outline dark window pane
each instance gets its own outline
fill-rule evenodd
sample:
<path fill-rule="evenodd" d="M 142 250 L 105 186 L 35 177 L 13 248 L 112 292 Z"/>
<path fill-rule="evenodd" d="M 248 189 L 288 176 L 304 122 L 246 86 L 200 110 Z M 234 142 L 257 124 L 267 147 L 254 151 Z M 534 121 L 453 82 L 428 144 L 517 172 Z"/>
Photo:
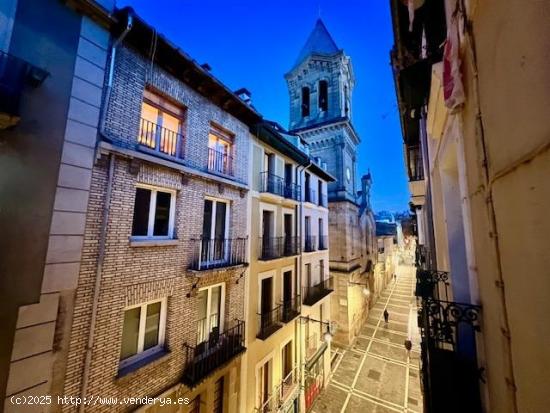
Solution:
<path fill-rule="evenodd" d="M 328 107 L 328 82 L 324 80 L 323 80 L 319 82 L 319 102 L 318 102 L 320 110 L 325 111 L 327 111 Z"/>
<path fill-rule="evenodd" d="M 310 91 L 308 87 L 303 87 L 302 90 L 302 108 L 301 106 L 302 117 L 309 116 L 310 112 Z"/>
<path fill-rule="evenodd" d="M 167 236 L 169 228 L 169 220 L 170 208 L 171 194 L 169 193 L 157 191 L 155 215 L 154 220 L 154 230 L 153 235 L 158 236 Z"/>
<path fill-rule="evenodd" d="M 203 238 L 210 239 L 212 234 L 211 230 L 212 222 L 212 216 L 213 202 L 210 200 L 205 200 L 203 216 Z"/>
<path fill-rule="evenodd" d="M 136 191 L 134 211 L 132 233 L 132 235 L 137 236 L 147 236 L 150 203 L 151 191 L 146 189 L 141 188 L 137 188 Z"/>
<path fill-rule="evenodd" d="M 226 204 L 222 202 L 216 202 L 216 213 L 215 236 L 216 239 L 224 239 L 225 237 L 226 212 Z"/>

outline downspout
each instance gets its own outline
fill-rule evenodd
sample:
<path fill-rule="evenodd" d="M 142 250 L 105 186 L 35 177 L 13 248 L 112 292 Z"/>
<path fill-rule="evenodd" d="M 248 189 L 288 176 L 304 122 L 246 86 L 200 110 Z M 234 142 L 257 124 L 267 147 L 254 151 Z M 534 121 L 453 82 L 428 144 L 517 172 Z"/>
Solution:
<path fill-rule="evenodd" d="M 109 217 L 115 161 L 115 154 L 109 154 L 109 165 L 105 201 L 103 205 L 102 220 L 100 231 L 95 281 L 94 285 L 91 318 L 87 344 L 86 349 L 84 367 L 82 376 L 81 395 L 81 400 L 85 400 L 87 393 L 94 340 L 95 329 L 101 284 L 102 271 L 105 254 L 105 250 L 107 231 L 107 226 Z M 108 109 L 112 87 L 115 57 L 117 47 L 132 28 L 133 17 L 129 14 L 125 31 L 115 40 L 112 47 L 107 88 L 102 107 L 102 113 L 100 121 L 100 135 L 104 135 L 106 114 Z M 85 403 L 81 403 L 79 409 L 80 413 L 85 411 Z"/>

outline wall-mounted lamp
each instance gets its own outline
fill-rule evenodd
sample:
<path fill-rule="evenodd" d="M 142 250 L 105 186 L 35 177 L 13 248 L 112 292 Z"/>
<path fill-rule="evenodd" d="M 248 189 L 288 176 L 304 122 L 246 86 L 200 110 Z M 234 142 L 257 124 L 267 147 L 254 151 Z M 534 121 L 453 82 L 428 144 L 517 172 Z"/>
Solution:
<path fill-rule="evenodd" d="M 320 323 L 322 325 L 326 326 L 326 330 L 323 336 L 323 338 L 326 343 L 330 343 L 331 342 L 333 338 L 333 334 L 331 330 L 331 324 L 328 322 L 320 320 L 314 319 L 308 316 L 299 316 L 299 320 L 301 323 L 314 322 Z"/>
<path fill-rule="evenodd" d="M 349 281 L 348 284 L 352 285 L 356 285 L 363 286 L 363 290 L 362 291 L 363 293 L 367 298 L 370 297 L 370 290 L 367 284 L 354 282 Z"/>

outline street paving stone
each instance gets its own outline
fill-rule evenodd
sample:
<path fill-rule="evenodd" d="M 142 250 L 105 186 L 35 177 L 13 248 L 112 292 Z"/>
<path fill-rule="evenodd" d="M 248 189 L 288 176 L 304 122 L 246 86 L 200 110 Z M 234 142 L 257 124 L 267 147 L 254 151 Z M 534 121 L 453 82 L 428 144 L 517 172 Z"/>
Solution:
<path fill-rule="evenodd" d="M 391 281 L 369 313 L 366 322 L 362 327 L 356 340 L 350 348 L 344 349 L 333 347 L 340 355 L 331 376 L 330 382 L 321 393 L 313 405 L 312 412 L 360 413 L 423 412 L 423 402 L 420 384 L 419 361 L 419 335 L 417 326 L 408 323 L 416 324 L 416 302 L 414 298 L 414 285 L 415 270 L 413 266 L 401 265 L 397 271 L 397 281 Z M 412 334 L 413 348 L 409 357 L 404 347 L 404 341 Z M 390 314 L 389 323 L 385 323 L 383 317 L 385 307 Z"/>

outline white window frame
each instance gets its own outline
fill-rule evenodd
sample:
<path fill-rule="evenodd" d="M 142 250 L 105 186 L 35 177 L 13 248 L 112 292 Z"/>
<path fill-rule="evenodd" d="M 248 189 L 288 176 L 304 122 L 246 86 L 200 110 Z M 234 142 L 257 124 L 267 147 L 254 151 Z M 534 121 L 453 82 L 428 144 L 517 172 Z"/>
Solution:
<path fill-rule="evenodd" d="M 176 194 L 176 190 L 165 188 L 141 184 L 137 184 L 135 188 L 137 193 L 137 189 L 145 189 L 151 191 L 148 222 L 147 235 L 131 235 L 131 240 L 141 240 L 164 239 L 174 239 L 174 233 L 175 210 Z M 156 205 L 157 193 L 159 192 L 169 193 L 171 195 L 168 228 L 168 235 L 164 236 L 157 236 L 153 235 L 154 229 L 154 224 Z M 134 213 L 135 211 L 135 204 L 134 206 Z"/>
<path fill-rule="evenodd" d="M 226 204 L 225 231 L 224 235 L 224 239 L 227 239 L 229 236 L 230 217 L 231 209 L 231 203 L 228 199 L 223 199 L 210 196 L 206 196 L 204 201 L 212 201 L 212 212 L 210 217 L 212 234 L 214 233 L 215 226 L 215 222 L 217 203 L 222 203 Z M 204 202 L 203 204 L 203 212 L 204 210 Z M 205 218 L 203 216 L 203 221 Z"/>
<path fill-rule="evenodd" d="M 224 330 L 225 308 L 225 294 L 226 282 L 214 284 L 206 287 L 201 288 L 197 291 L 203 291 L 208 290 L 207 295 L 207 303 L 206 312 L 207 320 L 209 320 L 211 313 L 210 313 L 212 306 L 212 290 L 217 287 L 221 285 L 220 304 L 220 314 L 219 331 L 220 335 Z M 200 320 L 196 320 L 197 323 Z"/>
<path fill-rule="evenodd" d="M 167 308 L 167 298 L 162 298 L 127 307 L 123 311 L 123 321 L 125 312 L 136 308 L 140 308 L 140 320 L 138 332 L 138 340 L 137 353 L 134 355 L 119 361 L 119 368 L 123 368 L 164 349 L 165 335 Z M 147 314 L 147 307 L 152 304 L 158 303 L 159 301 L 161 303 L 161 307 L 159 325 L 159 331 L 158 344 L 150 349 L 143 350 L 145 333 L 145 329 Z M 123 322 L 123 331 L 124 329 L 124 320 Z"/>

